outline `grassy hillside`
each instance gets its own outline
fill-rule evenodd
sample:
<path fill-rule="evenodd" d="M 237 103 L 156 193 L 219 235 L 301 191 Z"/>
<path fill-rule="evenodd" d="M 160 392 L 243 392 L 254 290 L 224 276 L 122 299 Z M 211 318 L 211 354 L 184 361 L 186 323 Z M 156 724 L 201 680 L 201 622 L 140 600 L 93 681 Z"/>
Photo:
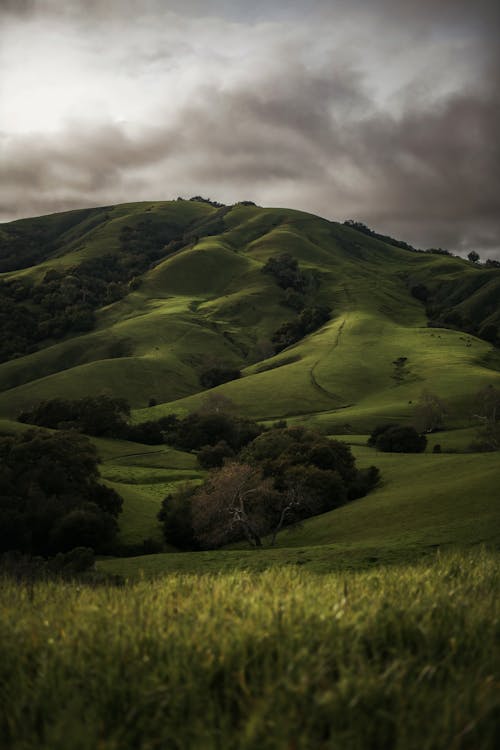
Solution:
<path fill-rule="evenodd" d="M 184 234 L 187 244 L 142 274 L 140 286 L 125 297 L 98 310 L 95 330 L 42 346 L 41 350 L 0 365 L 0 414 L 13 417 L 22 406 L 56 395 L 94 394 L 106 389 L 130 399 L 135 408 L 144 408 L 152 397 L 164 405 L 151 412 L 138 412 L 138 420 L 166 411 L 189 409 L 199 401 L 199 373 L 206 361 L 220 360 L 243 368 L 244 380 L 222 386 L 220 391 L 233 398 L 244 412 L 261 418 L 323 413 L 332 430 L 343 421 L 365 430 L 380 416 L 391 418 L 408 415 L 408 405 L 424 387 L 447 395 L 451 402 L 457 424 L 466 417 L 471 393 L 486 382 L 500 382 L 500 374 L 487 358 L 492 345 L 457 331 L 427 328 L 424 305 L 410 294 L 411 284 L 418 280 L 444 288 L 452 282 L 455 290 L 453 304 L 462 295 L 462 306 L 480 304 L 469 294 L 470 278 L 478 280 L 481 294 L 499 283 L 500 271 L 479 269 L 460 259 L 409 252 L 363 235 L 353 229 L 296 211 L 236 206 L 217 219 L 218 234 L 197 238 L 193 225 L 201 235 L 205 221 L 220 210 L 201 202 L 182 201 L 173 203 L 129 204 L 108 209 L 95 227 L 95 215 L 74 223 L 58 237 L 57 247 L 40 263 L 16 273 L 37 279 L 50 268 L 61 269 L 90 258 L 123 252 L 120 238 L 125 226 L 139 233 L 146 220 Z M 278 356 L 264 359 L 271 334 L 294 313 L 283 305 L 284 291 L 260 271 L 266 259 L 281 252 L 291 253 L 304 269 L 314 270 L 321 282 L 313 301 L 332 306 L 332 322 Z M 407 374 L 396 383 L 393 362 L 399 357 L 408 357 Z M 58 216 L 24 221 L 30 226 L 62 224 Z M 493 308 L 487 320 L 494 321 L 499 313 L 489 291 L 484 304 Z M 4 227 L 6 234 L 20 221 Z"/>
<path fill-rule="evenodd" d="M 448 407 L 444 450 L 465 449 L 473 438 L 474 393 L 487 384 L 500 386 L 500 350 L 467 331 L 500 326 L 500 270 L 481 268 L 461 259 L 438 254 L 412 252 L 346 226 L 297 211 L 242 205 L 219 207 L 200 200 L 128 204 L 25 220 L 3 225 L 0 240 L 0 259 L 5 260 L 0 282 L 42 289 L 48 271 L 65 272 L 70 280 L 86 264 L 106 261 L 119 275 L 117 300 L 95 306 L 91 329 L 40 340 L 31 352 L 0 363 L 0 416 L 7 420 L 43 399 L 110 393 L 127 398 L 134 408 L 133 419 L 140 422 L 171 413 L 182 415 L 200 407 L 208 394 L 199 381 L 205 368 L 219 364 L 240 368 L 243 376 L 209 391 L 231 398 L 240 413 L 267 422 L 285 417 L 290 423 L 309 424 L 356 443 L 381 421 L 410 421 L 421 392 L 426 388 L 445 399 Z M 436 543 L 489 541 L 497 518 L 498 455 L 376 456 L 357 446 L 360 464 L 376 463 L 383 471 L 384 485 L 370 496 L 282 537 L 280 544 L 288 547 L 332 544 L 370 549 L 384 543 L 388 549 L 428 546 Z M 156 515 L 162 498 L 179 480 L 200 478 L 194 456 L 146 446 L 98 441 L 103 458 L 102 475 L 125 499 L 121 538 L 125 544 L 160 538 Z M 329 305 L 332 317 L 322 327 L 275 355 L 270 344 L 274 331 L 298 314 L 286 304 L 287 294 L 263 268 L 268 258 L 287 252 L 315 282 L 305 295 L 305 304 Z M 438 327 L 441 320 L 456 329 Z"/>

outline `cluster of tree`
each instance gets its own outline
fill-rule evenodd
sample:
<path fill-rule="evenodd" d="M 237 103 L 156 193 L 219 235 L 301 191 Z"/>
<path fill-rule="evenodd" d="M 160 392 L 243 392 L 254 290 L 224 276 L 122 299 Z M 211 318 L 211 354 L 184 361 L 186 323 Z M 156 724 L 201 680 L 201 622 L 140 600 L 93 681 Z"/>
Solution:
<path fill-rule="evenodd" d="M 217 208 L 224 207 L 224 204 L 214 200 L 207 198 L 197 195 L 199 196 L 192 196 L 189 200 L 189 201 L 194 202 L 198 202 L 205 203 Z M 178 198 L 178 200 L 183 200 L 182 198 Z"/>
<path fill-rule="evenodd" d="M 281 325 L 272 335 L 271 340 L 275 354 L 279 352 L 295 343 L 310 333 L 316 330 L 329 320 L 330 316 L 330 308 L 325 305 L 317 305 L 315 306 L 305 307 L 302 311 L 296 318 Z"/>
<path fill-rule="evenodd" d="M 103 394 L 98 396 L 89 396 L 74 400 L 58 398 L 43 401 L 31 410 L 25 410 L 19 414 L 18 421 L 57 430 L 75 430 L 92 436 L 122 438 L 126 435 L 129 428 L 128 421 L 130 414 L 130 404 L 124 399 Z"/>
<path fill-rule="evenodd" d="M 283 324 L 272 334 L 271 343 L 273 353 L 278 353 L 320 327 L 329 319 L 331 310 L 327 305 L 306 305 L 306 295 L 319 287 L 319 279 L 315 274 L 301 270 L 296 259 L 287 252 L 279 255 L 270 257 L 263 267 L 262 272 L 272 275 L 278 286 L 285 290 L 284 304 L 299 313 L 296 318 Z"/>
<path fill-rule="evenodd" d="M 95 397 L 89 396 L 74 400 L 59 398 L 43 401 L 31 410 L 25 410 L 19 414 L 18 420 L 22 422 L 53 429 L 64 430 L 72 429 L 85 434 L 100 437 L 109 437 L 153 445 L 167 443 L 181 450 L 196 451 L 213 447 L 223 442 L 235 453 L 261 433 L 262 429 L 255 421 L 213 409 L 202 409 L 183 418 L 179 418 L 174 414 L 137 424 L 129 424 L 130 404 L 124 399 L 103 394 Z"/>
<path fill-rule="evenodd" d="M 427 444 L 427 438 L 419 433 L 413 426 L 408 426 L 396 424 L 388 425 L 379 425 L 372 431 L 368 440 L 368 445 L 384 452 L 409 453 L 419 453 L 424 452 Z"/>
<path fill-rule="evenodd" d="M 364 495 L 379 482 L 379 471 L 374 467 L 360 471 L 348 446 L 340 442 L 330 440 L 318 432 L 298 427 L 276 427 L 259 434 L 236 456 L 211 472 L 207 480 L 200 486 L 184 485 L 175 493 L 165 498 L 159 515 L 166 541 L 184 549 L 211 548 L 245 539 L 253 546 L 262 546 L 262 536 L 270 535 L 272 543 L 281 529 L 309 517 L 334 509 L 353 499 Z"/>
<path fill-rule="evenodd" d="M 73 432 L 46 433 L 32 430 L 16 436 L 0 437 L 0 551 L 18 550 L 31 555 L 51 555 L 78 547 L 89 547 L 98 552 L 109 551 L 117 533 L 116 519 L 122 508 L 122 500 L 117 493 L 99 482 L 97 453 L 90 441 Z"/>
<path fill-rule="evenodd" d="M 0 273 L 16 270 L 34 265 L 39 262 L 46 256 L 47 250 L 47 245 L 43 231 L 39 228 L 33 230 L 29 233 L 25 232 L 18 228 L 12 228 L 8 233 L 4 232 L 0 233 Z"/>
<path fill-rule="evenodd" d="M 298 261 L 288 253 L 283 253 L 279 255 L 270 257 L 266 263 L 262 268 L 262 272 L 268 274 L 272 275 L 276 283 L 283 289 L 289 289 L 303 294 L 306 290 L 309 282 L 309 276 L 299 268 Z"/>
<path fill-rule="evenodd" d="M 125 225 L 122 229 L 120 235 L 120 241 L 122 253 L 119 257 L 124 259 L 123 267 L 127 275 L 127 280 L 141 274 L 157 261 L 165 257 L 174 249 L 170 244 L 177 240 L 182 240 L 183 233 L 177 225 L 167 222 L 161 217 L 147 216 L 133 225 Z"/>

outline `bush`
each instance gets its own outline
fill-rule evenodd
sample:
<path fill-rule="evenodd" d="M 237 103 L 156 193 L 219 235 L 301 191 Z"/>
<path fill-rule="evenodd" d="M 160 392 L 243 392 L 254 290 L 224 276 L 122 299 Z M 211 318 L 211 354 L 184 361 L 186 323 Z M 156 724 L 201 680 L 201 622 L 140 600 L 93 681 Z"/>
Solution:
<path fill-rule="evenodd" d="M 192 518 L 192 500 L 196 487 L 191 484 L 186 483 L 179 486 L 175 492 L 168 495 L 164 498 L 158 518 L 162 526 L 163 535 L 166 542 L 182 550 L 199 550 L 199 544 L 194 532 Z"/>
<path fill-rule="evenodd" d="M 235 453 L 225 440 L 221 440 L 217 444 L 204 446 L 197 455 L 197 459 L 201 467 L 205 469 L 209 469 L 222 466 L 226 458 L 234 457 Z"/>
<path fill-rule="evenodd" d="M 420 453 L 426 450 L 427 440 L 425 436 L 419 434 L 414 427 L 397 425 L 384 425 L 376 427 L 372 432 L 368 441 L 368 445 L 375 447 L 379 450 L 385 452 L 410 453 Z"/>

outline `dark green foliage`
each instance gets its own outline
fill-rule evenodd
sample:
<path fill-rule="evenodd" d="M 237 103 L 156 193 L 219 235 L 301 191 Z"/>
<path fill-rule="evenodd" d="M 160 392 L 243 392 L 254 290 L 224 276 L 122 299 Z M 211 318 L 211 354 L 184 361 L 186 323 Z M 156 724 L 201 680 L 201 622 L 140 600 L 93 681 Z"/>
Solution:
<path fill-rule="evenodd" d="M 19 421 L 55 429 L 75 429 L 86 434 L 94 436 L 123 437 L 129 428 L 126 421 L 130 415 L 130 406 L 125 399 L 112 397 L 104 394 L 94 397 L 90 396 L 75 400 L 55 399 L 44 401 L 33 409 L 22 412 L 19 416 Z"/>
<path fill-rule="evenodd" d="M 303 293 L 307 286 L 307 277 L 299 268 L 297 260 L 287 253 L 284 253 L 277 256 L 270 257 L 262 269 L 262 272 L 272 275 L 278 285 L 283 289 L 291 289 L 297 292 Z"/>
<path fill-rule="evenodd" d="M 467 256 L 468 260 L 472 263 L 478 263 L 480 259 L 480 258 L 479 254 L 475 251 L 470 251 Z"/>
<path fill-rule="evenodd" d="M 500 340 L 500 329 L 496 325 L 492 324 L 486 324 L 480 329 L 478 334 L 480 338 L 493 344 L 498 344 Z"/>
<path fill-rule="evenodd" d="M 0 551 L 16 549 L 31 554 L 52 554 L 79 546 L 93 547 L 96 551 L 107 551 L 117 531 L 116 517 L 121 511 L 122 501 L 115 491 L 99 483 L 96 449 L 87 439 L 73 432 L 48 433 L 37 431 L 29 431 L 20 435 L 0 438 Z"/>
<path fill-rule="evenodd" d="M 207 468 L 220 467 L 213 470 L 204 484 L 195 489 L 183 487 L 180 492 L 165 499 L 160 517 L 164 525 L 165 540 L 179 547 L 178 534 L 190 544 L 192 538 L 197 538 L 203 546 L 210 548 L 245 539 L 255 546 L 262 546 L 261 538 L 267 534 L 271 535 L 273 544 L 277 533 L 283 528 L 306 518 L 335 509 L 350 500 L 363 496 L 379 482 L 379 473 L 375 466 L 359 472 L 349 446 L 339 441 L 330 440 L 317 432 L 299 427 L 276 427 L 258 436 L 242 450 L 236 460 L 227 463 L 228 445 L 220 444 L 199 454 L 200 463 Z"/>
<path fill-rule="evenodd" d="M 225 459 L 234 457 L 234 450 L 230 447 L 226 441 L 222 440 L 214 445 L 206 445 L 198 452 L 197 459 L 201 467 L 205 469 L 217 468 L 223 465 Z"/>
<path fill-rule="evenodd" d="M 164 538 L 167 543 L 173 545 L 182 550 L 195 550 L 199 549 L 199 545 L 194 533 L 191 515 L 191 500 L 196 488 L 192 485 L 188 484 L 184 484 L 175 491 L 175 493 L 170 494 L 164 499 L 159 513 L 158 518 L 162 525 Z"/>
<path fill-rule="evenodd" d="M 336 471 L 347 484 L 356 477 L 355 460 L 348 445 L 339 441 L 329 439 L 321 433 L 301 427 L 285 427 L 268 430 L 256 438 L 241 454 L 241 460 L 261 467 L 265 476 L 273 476 L 281 481 L 286 477 L 286 473 L 290 466 L 298 466 L 310 465 L 322 470 Z"/>
<path fill-rule="evenodd" d="M 398 425 L 382 425 L 375 428 L 372 432 L 367 444 L 384 452 L 409 453 L 420 453 L 426 450 L 427 440 L 424 435 L 420 435 L 414 427 Z"/>
<path fill-rule="evenodd" d="M 238 368 L 219 365 L 221 366 L 214 366 L 206 369 L 201 373 L 200 380 L 201 385 L 205 388 L 213 388 L 224 383 L 237 379 L 241 377 L 241 373 Z"/>
<path fill-rule="evenodd" d="M 304 309 L 305 301 L 304 295 L 291 288 L 287 288 L 285 291 L 285 296 L 283 304 L 298 312 Z"/>
<path fill-rule="evenodd" d="M 295 320 L 285 323 L 273 334 L 271 339 L 275 352 L 277 353 L 297 342 L 305 336 L 321 327 L 330 317 L 330 307 L 323 305 L 305 307 L 300 314 Z"/>
<path fill-rule="evenodd" d="M 277 533 L 284 527 L 310 517 L 336 508 L 350 500 L 364 495 L 377 484 L 380 475 L 375 467 L 358 472 L 349 446 L 336 440 L 330 440 L 319 433 L 299 427 L 279 427 L 264 432 L 253 439 L 240 453 L 236 460 L 228 464 L 229 450 L 227 444 L 221 443 L 211 448 L 203 448 L 198 457 L 202 466 L 214 469 L 205 483 L 196 489 L 183 487 L 180 492 L 165 499 L 160 516 L 164 528 L 165 540 L 177 546 L 190 545 L 195 537 L 208 549 L 246 538 L 254 546 L 260 546 L 262 535 L 271 534 L 273 542 Z"/>
<path fill-rule="evenodd" d="M 283 482 L 284 487 L 297 487 L 304 498 L 304 503 L 295 510 L 293 520 L 300 520 L 332 510 L 346 503 L 348 496 L 348 489 L 339 472 L 331 469 L 320 469 L 315 464 L 304 463 L 291 465 L 283 472 L 283 478 L 277 482 L 279 487 Z"/>
<path fill-rule="evenodd" d="M 164 433 L 166 442 L 182 450 L 199 450 L 207 446 L 213 446 L 223 441 L 235 452 L 239 451 L 262 432 L 262 428 L 253 420 L 226 414 L 213 412 L 211 413 L 193 413 L 182 419 L 171 420 L 170 426 L 165 426 Z"/>
<path fill-rule="evenodd" d="M 413 297 L 423 302 L 427 302 L 429 295 L 429 291 L 425 284 L 419 283 L 412 286 L 410 290 Z"/>
<path fill-rule="evenodd" d="M 359 469 L 354 479 L 349 483 L 348 490 L 348 499 L 351 500 L 357 499 L 363 497 L 380 483 L 380 473 L 379 468 L 373 465 L 365 469 Z"/>
<path fill-rule="evenodd" d="M 93 507 L 90 505 L 84 508 L 75 509 L 60 518 L 54 525 L 51 531 L 50 538 L 51 549 L 66 552 L 72 549 L 77 545 L 90 547 L 97 550 L 106 551 L 111 551 L 111 544 L 115 537 L 118 529 L 116 521 L 110 514 L 101 512 L 98 506 Z"/>

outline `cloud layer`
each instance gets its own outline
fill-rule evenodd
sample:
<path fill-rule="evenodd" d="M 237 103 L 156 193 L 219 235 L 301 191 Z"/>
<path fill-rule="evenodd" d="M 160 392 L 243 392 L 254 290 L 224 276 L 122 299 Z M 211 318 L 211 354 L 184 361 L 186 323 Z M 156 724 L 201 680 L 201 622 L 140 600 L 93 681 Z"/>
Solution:
<path fill-rule="evenodd" d="M 0 220 L 84 206 L 202 194 L 227 202 L 250 199 L 264 205 L 289 205 L 336 219 L 355 218 L 422 247 L 439 246 L 500 257 L 500 92 L 496 2 L 396 2 L 392 0 L 322 2 L 305 3 L 248 3 L 202 2 L 62 2 L 55 0 L 1 2 L 0 148 L 1 154 Z"/>

